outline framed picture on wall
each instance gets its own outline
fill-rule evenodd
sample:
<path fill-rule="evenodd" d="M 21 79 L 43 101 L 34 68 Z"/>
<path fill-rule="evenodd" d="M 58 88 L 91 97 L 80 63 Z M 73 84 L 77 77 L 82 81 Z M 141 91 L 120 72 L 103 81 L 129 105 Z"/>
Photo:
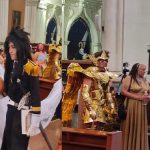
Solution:
<path fill-rule="evenodd" d="M 13 27 L 16 27 L 21 25 L 21 11 L 15 11 L 17 10 L 13 11 Z"/>

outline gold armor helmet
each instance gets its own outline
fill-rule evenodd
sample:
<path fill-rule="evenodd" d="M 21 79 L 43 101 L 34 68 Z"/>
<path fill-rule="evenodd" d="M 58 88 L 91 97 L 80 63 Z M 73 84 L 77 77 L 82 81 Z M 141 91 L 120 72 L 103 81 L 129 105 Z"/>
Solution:
<path fill-rule="evenodd" d="M 89 55 L 89 59 L 92 61 L 95 66 L 98 66 L 98 62 L 100 59 L 103 60 L 108 60 L 109 58 L 109 52 L 105 50 L 100 51 L 102 52 L 97 52 L 91 55 Z"/>
<path fill-rule="evenodd" d="M 97 60 L 101 59 L 104 60 L 108 60 L 109 58 L 109 52 L 105 50 L 103 50 L 100 52 L 100 56 L 96 57 L 96 53 L 95 52 L 95 56 Z M 97 53 L 97 55 L 98 55 L 98 54 Z"/>

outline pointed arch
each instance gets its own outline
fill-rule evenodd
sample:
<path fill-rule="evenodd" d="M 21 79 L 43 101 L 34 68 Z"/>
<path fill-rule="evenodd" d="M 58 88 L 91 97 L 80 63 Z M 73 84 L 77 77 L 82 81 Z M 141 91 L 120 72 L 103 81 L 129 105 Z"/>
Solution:
<path fill-rule="evenodd" d="M 97 31 L 94 23 L 87 13 L 85 8 L 81 8 L 83 9 L 79 9 L 72 18 L 70 18 L 67 24 L 66 30 L 65 31 L 65 35 L 64 39 L 66 44 L 64 50 L 65 51 L 68 51 L 68 42 L 69 44 L 68 38 L 70 30 L 70 29 L 75 21 L 76 20 L 82 16 L 83 16 L 85 17 L 81 19 L 85 19 L 84 20 L 88 26 L 91 37 L 91 42 L 90 53 L 93 53 L 99 50 L 100 46 L 100 40 L 99 40 Z M 64 56 L 66 58 L 68 58 L 68 56 Z M 68 54 L 65 52 L 64 52 L 65 54 L 66 55 Z"/>
<path fill-rule="evenodd" d="M 55 17 L 51 18 L 47 26 L 46 35 L 46 43 L 48 44 L 49 42 L 49 44 L 53 42 L 53 40 L 56 41 L 57 29 L 57 24 L 55 18 L 53 18 Z"/>
<path fill-rule="evenodd" d="M 72 59 L 74 58 L 76 53 L 78 53 L 79 49 L 79 44 L 81 41 L 84 42 L 85 48 L 84 46 L 84 51 L 85 53 L 89 53 L 90 52 L 91 36 L 90 31 L 88 25 L 84 19 L 80 17 L 74 21 L 71 27 L 69 32 L 68 37 L 69 44 L 67 49 L 68 59 Z"/>

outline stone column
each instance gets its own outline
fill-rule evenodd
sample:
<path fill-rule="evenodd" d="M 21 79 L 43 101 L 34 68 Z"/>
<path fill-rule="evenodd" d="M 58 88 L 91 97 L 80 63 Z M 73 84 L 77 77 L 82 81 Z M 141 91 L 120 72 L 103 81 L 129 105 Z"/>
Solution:
<path fill-rule="evenodd" d="M 0 45 L 4 42 L 6 37 L 8 33 L 8 19 L 9 5 L 9 0 L 0 0 Z"/>
<path fill-rule="evenodd" d="M 62 30 L 61 36 L 62 34 L 62 59 L 67 59 L 67 46 L 65 40 L 65 33 L 64 35 L 65 29 L 65 0 L 62 0 L 62 8 L 61 12 L 62 12 L 61 16 L 63 17 L 61 19 L 62 23 L 61 21 L 62 28 L 61 32 Z"/>
<path fill-rule="evenodd" d="M 46 27 L 45 28 L 46 21 L 45 23 L 46 19 L 46 10 L 47 6 L 43 7 L 45 6 L 40 6 L 39 4 L 39 0 L 26 0 L 25 13 L 25 30 L 30 33 L 30 41 L 33 43 L 38 43 L 40 42 L 45 43 Z"/>
<path fill-rule="evenodd" d="M 41 43 L 39 42 L 45 43 L 46 33 L 46 27 L 47 29 L 46 24 L 46 8 L 39 8 L 37 12 L 37 20 L 36 29 L 36 33 L 35 42 L 37 43 Z"/>
<path fill-rule="evenodd" d="M 102 16 L 103 14 L 102 23 L 103 28 L 102 33 L 102 48 L 110 51 L 110 55 L 109 68 L 111 71 L 121 71 L 122 69 L 123 53 L 124 33 L 123 35 L 124 28 L 123 23 L 124 25 L 124 21 L 123 14 L 124 16 L 123 10 L 124 12 L 123 5 L 123 1 L 125 0 L 112 0 L 110 1 L 108 0 L 104 1 Z"/>

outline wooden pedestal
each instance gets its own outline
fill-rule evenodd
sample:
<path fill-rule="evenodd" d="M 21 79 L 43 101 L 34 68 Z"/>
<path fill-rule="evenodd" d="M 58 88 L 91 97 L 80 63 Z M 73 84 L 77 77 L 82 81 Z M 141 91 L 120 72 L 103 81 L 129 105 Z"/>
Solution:
<path fill-rule="evenodd" d="M 68 128 L 64 127 L 62 130 L 62 150 L 121 150 L 122 148 L 122 133 L 121 131 L 111 132 L 98 131 L 87 129 L 72 128 Z"/>

